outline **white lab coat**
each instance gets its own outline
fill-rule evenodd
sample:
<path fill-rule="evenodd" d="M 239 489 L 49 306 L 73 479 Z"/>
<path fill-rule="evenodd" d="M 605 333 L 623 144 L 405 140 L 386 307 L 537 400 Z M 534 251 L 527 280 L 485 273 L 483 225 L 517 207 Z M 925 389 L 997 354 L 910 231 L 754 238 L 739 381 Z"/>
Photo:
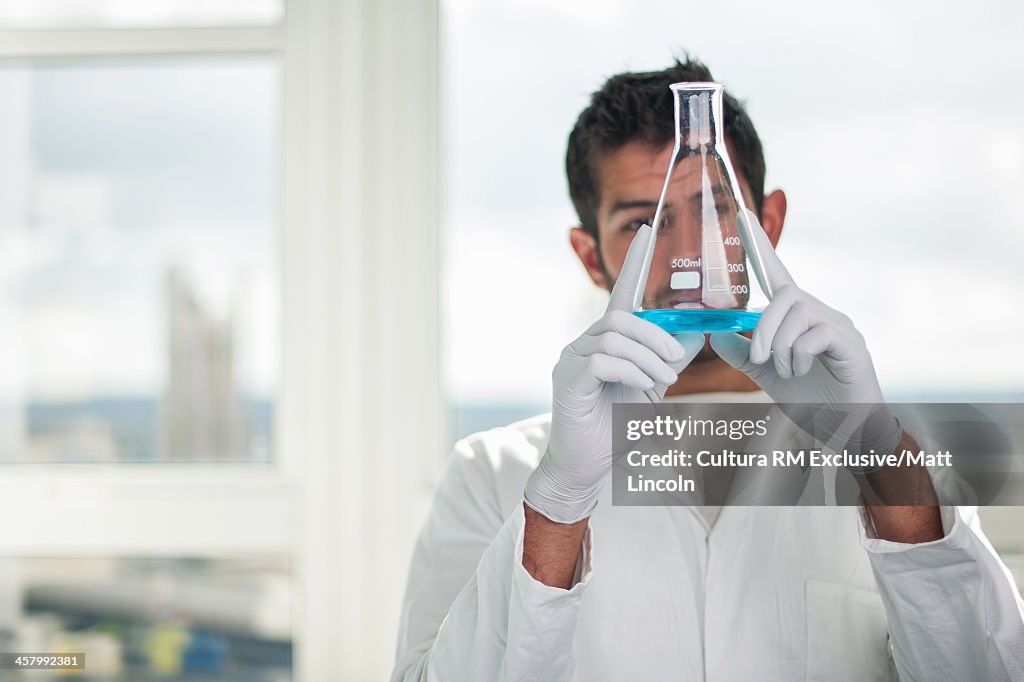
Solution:
<path fill-rule="evenodd" d="M 536 582 L 521 565 L 524 521 L 522 498 L 525 481 L 544 451 L 550 422 L 547 415 L 465 438 L 457 444 L 416 547 L 407 584 L 393 680 L 460 682 L 509 680 L 710 681 L 878 680 L 982 682 L 1024 679 L 1024 606 L 1010 576 L 982 533 L 974 507 L 942 507 L 945 538 L 927 544 L 907 545 L 874 539 L 867 513 L 855 507 L 725 507 L 710 532 L 704 517 L 691 507 L 613 507 L 605 494 L 592 517 L 574 587 L 565 591 Z"/>

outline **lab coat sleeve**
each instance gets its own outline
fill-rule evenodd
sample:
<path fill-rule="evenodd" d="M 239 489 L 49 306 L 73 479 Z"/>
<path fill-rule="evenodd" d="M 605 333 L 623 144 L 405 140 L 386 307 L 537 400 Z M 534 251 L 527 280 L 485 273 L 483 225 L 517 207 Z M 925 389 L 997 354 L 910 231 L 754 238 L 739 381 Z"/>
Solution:
<path fill-rule="evenodd" d="M 956 680 L 1024 681 L 1024 605 L 1009 572 L 1000 560 L 982 531 L 975 507 L 940 506 L 945 537 L 928 543 L 904 544 L 876 538 L 868 511 L 862 508 L 861 541 L 868 554 L 886 613 L 895 664 L 903 682 Z"/>
<path fill-rule="evenodd" d="M 480 443 L 463 442 L 459 444 L 440 486 L 414 552 L 404 599 L 393 681 L 518 680 L 569 680 L 574 670 L 572 646 L 582 596 L 590 576 L 590 533 L 586 536 L 577 573 L 579 579 L 569 591 L 550 587 L 535 581 L 522 566 L 524 519 L 521 484 L 516 480 L 520 497 L 510 511 L 504 510 L 498 488 L 508 489 L 508 476 L 515 476 L 516 461 L 505 462 L 504 479 L 499 483 L 494 472 L 502 470 L 480 448 Z M 519 473 L 524 483 L 528 468 Z"/>

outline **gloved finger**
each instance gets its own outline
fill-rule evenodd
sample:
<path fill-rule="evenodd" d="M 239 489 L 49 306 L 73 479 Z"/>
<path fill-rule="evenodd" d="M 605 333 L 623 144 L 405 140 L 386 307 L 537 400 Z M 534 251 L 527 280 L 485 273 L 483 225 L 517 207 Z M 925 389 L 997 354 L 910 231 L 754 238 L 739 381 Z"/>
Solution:
<path fill-rule="evenodd" d="M 782 378 L 790 378 L 793 374 L 793 343 L 820 319 L 814 319 L 814 311 L 811 306 L 806 303 L 798 301 L 790 307 L 784 319 L 780 325 L 772 341 L 772 355 L 777 373 Z"/>
<path fill-rule="evenodd" d="M 635 234 L 628 250 L 621 270 L 612 290 L 607 311 L 619 310 L 619 311 L 633 312 L 635 295 L 644 267 L 648 247 L 653 236 L 653 231 L 650 226 L 642 225 Z"/>
<path fill-rule="evenodd" d="M 713 350 L 727 363 L 745 374 L 760 385 L 760 380 L 774 372 L 774 368 L 770 365 L 758 364 L 753 363 L 750 359 L 751 341 L 739 334 L 731 332 L 711 334 L 710 340 Z"/>
<path fill-rule="evenodd" d="M 655 387 L 657 383 L 633 363 L 625 359 L 603 354 L 590 355 L 586 360 L 588 371 L 584 374 L 588 374 L 601 383 L 618 383 L 641 391 L 645 391 Z"/>
<path fill-rule="evenodd" d="M 739 223 L 745 216 L 750 235 L 754 241 L 764 270 L 764 274 L 773 292 L 777 292 L 786 285 L 796 285 L 788 270 L 781 261 L 776 252 L 756 215 L 748 209 L 742 214 L 737 212 L 737 230 L 744 229 Z"/>
<path fill-rule="evenodd" d="M 778 338 L 784 324 L 793 314 L 794 309 L 799 308 L 810 318 L 809 327 L 821 321 L 828 321 L 841 328 L 852 326 L 846 316 L 792 285 L 788 285 L 776 292 L 775 297 L 762 314 L 755 329 L 752 340 L 751 360 L 759 364 L 765 362 L 773 356 L 782 376 L 786 374 L 779 362 L 788 362 L 788 355 L 778 358 L 779 348 L 788 347 L 794 337 L 791 330 L 782 339 Z M 802 333 L 805 329 L 796 334 Z"/>
<path fill-rule="evenodd" d="M 677 374 L 681 373 L 703 349 L 705 344 L 705 335 L 701 333 L 693 332 L 674 334 L 674 337 L 683 351 L 683 356 L 677 361 L 668 363 Z"/>
<path fill-rule="evenodd" d="M 813 365 L 814 360 L 817 356 L 830 350 L 834 344 L 835 340 L 836 328 L 828 323 L 823 323 L 814 326 L 798 337 L 792 344 L 792 367 L 794 376 L 803 376 L 807 374 Z"/>
<path fill-rule="evenodd" d="M 634 340 L 656 353 L 666 362 L 677 362 L 683 354 L 681 347 L 666 331 L 649 321 L 641 318 L 629 312 L 616 310 L 608 312 L 597 321 L 585 332 L 584 336 L 597 336 L 610 331 L 615 332 Z"/>
<path fill-rule="evenodd" d="M 604 354 L 630 361 L 657 383 L 668 384 L 674 383 L 678 377 L 678 372 L 648 347 L 615 331 L 608 331 L 596 336 L 584 335 L 574 344 L 576 352 L 581 356 L 585 357 L 596 354 Z"/>
<path fill-rule="evenodd" d="M 768 362 L 776 333 L 789 312 L 790 308 L 799 300 L 802 292 L 793 285 L 789 285 L 776 290 L 774 298 L 765 309 L 757 323 L 751 340 L 750 361 L 756 364 Z"/>

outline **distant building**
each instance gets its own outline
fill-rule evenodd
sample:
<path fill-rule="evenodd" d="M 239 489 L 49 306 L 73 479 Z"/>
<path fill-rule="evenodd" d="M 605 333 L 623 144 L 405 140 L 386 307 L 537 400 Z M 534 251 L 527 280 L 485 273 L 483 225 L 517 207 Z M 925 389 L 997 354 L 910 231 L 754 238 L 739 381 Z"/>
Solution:
<path fill-rule="evenodd" d="M 204 309 L 181 270 L 171 269 L 167 276 L 167 292 L 169 372 L 161 408 L 161 459 L 168 461 L 191 461 L 241 459 L 244 454 L 244 439 L 240 399 L 236 388 L 234 358 L 234 313 L 218 316 Z"/>

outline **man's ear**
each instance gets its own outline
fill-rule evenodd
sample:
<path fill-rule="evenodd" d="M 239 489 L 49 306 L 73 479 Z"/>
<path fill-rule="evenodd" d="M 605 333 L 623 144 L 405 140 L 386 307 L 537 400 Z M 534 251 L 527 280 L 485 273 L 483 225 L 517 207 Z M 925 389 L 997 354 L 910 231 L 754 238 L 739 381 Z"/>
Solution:
<path fill-rule="evenodd" d="M 607 289 L 608 285 L 604 270 L 602 266 L 596 239 L 581 227 L 577 226 L 570 229 L 569 235 L 571 246 L 593 282 L 597 286 L 603 289 Z"/>
<path fill-rule="evenodd" d="M 782 189 L 778 189 L 765 196 L 762 205 L 762 227 L 772 243 L 773 247 L 777 247 L 781 234 L 787 210 L 787 199 Z"/>

